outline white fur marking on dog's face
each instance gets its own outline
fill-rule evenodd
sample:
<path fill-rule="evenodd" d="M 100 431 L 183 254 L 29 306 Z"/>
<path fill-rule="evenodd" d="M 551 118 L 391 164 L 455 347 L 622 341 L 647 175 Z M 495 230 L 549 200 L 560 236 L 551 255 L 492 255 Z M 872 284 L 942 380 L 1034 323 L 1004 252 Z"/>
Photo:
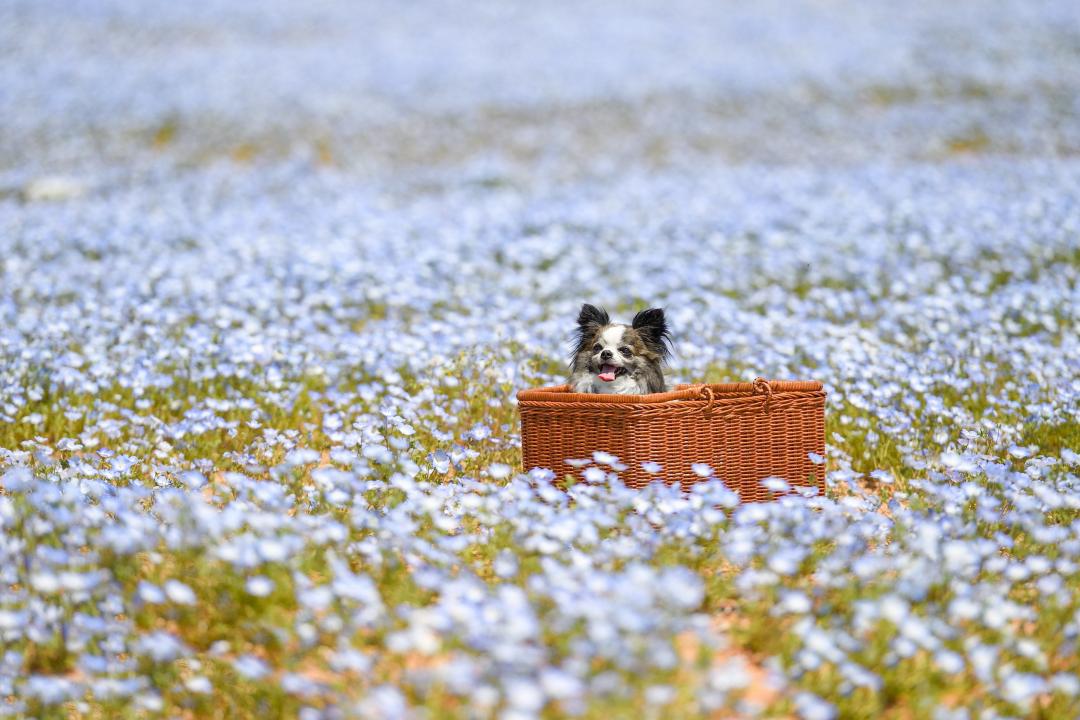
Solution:
<path fill-rule="evenodd" d="M 609 349 L 616 353 L 625 333 L 626 329 L 626 325 L 613 325 L 601 333 L 600 338 L 600 342 L 604 349 Z"/>

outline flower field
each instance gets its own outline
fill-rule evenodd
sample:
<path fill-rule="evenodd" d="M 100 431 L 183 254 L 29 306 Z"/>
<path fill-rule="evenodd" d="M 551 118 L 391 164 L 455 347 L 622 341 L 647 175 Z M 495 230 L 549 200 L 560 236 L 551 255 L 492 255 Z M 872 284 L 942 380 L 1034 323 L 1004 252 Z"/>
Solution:
<path fill-rule="evenodd" d="M 360 4 L 10 0 L 0 12 L 0 715 L 43 718 L 753 718 L 1080 718 L 1080 50 L 1080 6 L 1072 2 L 673 2 Z M 556 489 L 562 469 L 522 471 L 515 391 L 564 381 L 570 331 L 582 301 L 604 305 L 622 321 L 643 307 L 664 306 L 676 341 L 671 378 L 687 382 L 782 378 L 821 379 L 829 393 L 825 492 L 741 506 L 718 468 L 700 467 L 701 483 L 630 490 L 619 481 L 620 458 L 594 454 L 582 481 Z"/>

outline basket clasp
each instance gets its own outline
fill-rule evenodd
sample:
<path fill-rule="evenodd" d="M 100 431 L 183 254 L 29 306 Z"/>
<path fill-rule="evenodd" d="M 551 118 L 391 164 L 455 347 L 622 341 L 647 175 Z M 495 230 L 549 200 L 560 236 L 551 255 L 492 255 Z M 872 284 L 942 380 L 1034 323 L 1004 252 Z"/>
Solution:
<path fill-rule="evenodd" d="M 712 414 L 714 401 L 714 394 L 710 387 L 702 385 L 699 389 L 699 394 L 702 400 L 706 400 L 707 402 L 703 409 L 703 414 L 706 419 L 710 418 Z"/>
<path fill-rule="evenodd" d="M 752 384 L 754 393 L 764 395 L 763 412 L 767 414 L 770 410 L 773 391 L 768 380 L 762 377 L 758 377 L 754 379 Z"/>

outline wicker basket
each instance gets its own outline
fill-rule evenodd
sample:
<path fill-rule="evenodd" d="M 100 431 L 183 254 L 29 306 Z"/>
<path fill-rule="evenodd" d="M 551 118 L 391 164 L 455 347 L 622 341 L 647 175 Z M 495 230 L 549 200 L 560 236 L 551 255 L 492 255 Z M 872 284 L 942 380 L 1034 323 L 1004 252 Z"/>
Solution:
<path fill-rule="evenodd" d="M 809 452 L 824 456 L 824 414 L 826 395 L 820 382 L 769 381 L 759 378 L 752 383 L 678 385 L 676 391 L 646 395 L 606 395 L 573 393 L 567 385 L 520 391 L 517 395 L 520 413 L 524 469 L 550 468 L 560 476 L 576 471 L 565 460 L 590 458 L 598 449 L 616 456 L 628 467 L 619 475 L 627 485 L 640 488 L 658 477 L 642 469 L 642 462 L 653 461 L 663 466 L 659 475 L 667 482 L 681 482 L 684 487 L 702 479 L 690 467 L 695 463 L 706 463 L 745 502 L 768 500 L 775 495 L 760 484 L 761 479 L 780 476 L 795 486 L 823 488 L 823 467 L 809 459 Z"/>

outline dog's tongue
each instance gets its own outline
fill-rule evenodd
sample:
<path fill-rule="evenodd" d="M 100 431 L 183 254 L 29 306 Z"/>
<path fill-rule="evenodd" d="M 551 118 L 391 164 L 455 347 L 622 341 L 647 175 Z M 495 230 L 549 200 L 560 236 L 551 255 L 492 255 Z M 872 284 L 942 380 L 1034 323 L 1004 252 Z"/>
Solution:
<path fill-rule="evenodd" d="M 600 379 L 606 382 L 614 381 L 616 369 L 614 365 L 608 364 L 604 364 L 601 368 L 601 372 L 597 375 Z"/>

